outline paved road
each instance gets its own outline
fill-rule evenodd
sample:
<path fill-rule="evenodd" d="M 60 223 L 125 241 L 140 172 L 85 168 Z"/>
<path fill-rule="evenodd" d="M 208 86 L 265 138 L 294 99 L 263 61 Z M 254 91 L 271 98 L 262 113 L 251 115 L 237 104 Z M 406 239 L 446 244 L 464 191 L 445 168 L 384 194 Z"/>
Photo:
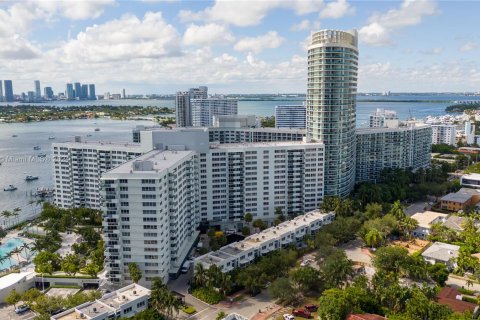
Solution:
<path fill-rule="evenodd" d="M 480 292 L 480 284 L 479 284 L 475 282 L 469 287 L 467 286 L 466 281 L 466 280 L 459 279 L 455 277 L 449 276 L 448 280 L 446 282 L 447 285 L 457 287 L 463 287 L 463 288 L 471 290 Z"/>
<path fill-rule="evenodd" d="M 32 311 L 28 311 L 23 313 L 19 315 L 15 314 L 14 308 L 13 306 L 9 306 L 5 304 L 1 304 L 3 305 L 0 305 L 0 319 L 5 320 L 29 320 L 34 319 L 35 315 Z"/>

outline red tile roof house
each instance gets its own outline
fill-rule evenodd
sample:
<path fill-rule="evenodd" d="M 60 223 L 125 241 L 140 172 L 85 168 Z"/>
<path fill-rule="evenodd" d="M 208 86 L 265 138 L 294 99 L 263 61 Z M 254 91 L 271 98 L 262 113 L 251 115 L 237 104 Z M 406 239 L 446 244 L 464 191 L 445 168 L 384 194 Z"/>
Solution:
<path fill-rule="evenodd" d="M 437 302 L 443 305 L 449 306 L 452 310 L 456 312 L 463 313 L 468 310 L 475 314 L 479 313 L 478 312 L 478 307 L 476 304 L 464 301 L 461 300 L 461 293 L 457 289 L 449 287 L 443 287 L 437 295 Z"/>
<path fill-rule="evenodd" d="M 373 314 L 349 314 L 345 320 L 386 320 L 388 319 L 384 317 L 379 315 Z"/>

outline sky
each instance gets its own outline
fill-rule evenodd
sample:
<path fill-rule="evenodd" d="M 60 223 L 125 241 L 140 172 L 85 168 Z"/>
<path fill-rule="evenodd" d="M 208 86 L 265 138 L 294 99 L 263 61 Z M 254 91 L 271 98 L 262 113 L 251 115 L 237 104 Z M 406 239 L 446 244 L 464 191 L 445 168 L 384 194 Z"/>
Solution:
<path fill-rule="evenodd" d="M 67 82 L 96 83 L 97 95 L 105 92 L 118 93 L 125 87 L 127 94 L 166 94 L 201 85 L 208 85 L 210 93 L 304 93 L 306 89 L 306 55 L 310 34 L 320 29 L 359 30 L 359 92 L 480 92 L 480 29 L 478 23 L 479 1 L 445 1 L 423 0 L 383 1 L 323 0 L 274 0 L 252 1 L 237 0 L 191 1 L 120 0 L 64 1 L 31 0 L 13 1 L 0 0 L 0 79 L 12 79 L 15 93 L 34 90 L 33 80 L 40 79 L 42 87 L 51 85 L 56 93 L 64 90 Z"/>

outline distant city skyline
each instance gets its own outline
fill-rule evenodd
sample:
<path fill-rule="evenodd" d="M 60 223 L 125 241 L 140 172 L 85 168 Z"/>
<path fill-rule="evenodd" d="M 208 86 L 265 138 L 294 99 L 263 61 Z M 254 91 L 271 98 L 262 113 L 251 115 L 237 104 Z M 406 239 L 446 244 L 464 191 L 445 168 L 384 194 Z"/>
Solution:
<path fill-rule="evenodd" d="M 448 92 L 480 91 L 480 64 L 478 60 L 480 37 L 476 23 L 480 2 L 442 2 L 433 0 L 368 2 L 341 0 L 327 1 L 305 0 L 248 2 L 242 1 L 128 1 L 101 0 L 66 2 L 62 1 L 9 1 L 0 3 L 0 29 L 6 31 L 0 34 L 0 58 L 3 62 L 0 78 L 13 80 L 15 93 L 32 91 L 32 81 L 39 79 L 43 85 L 52 87 L 56 94 L 67 82 L 96 83 L 98 92 L 122 93 L 124 87 L 127 93 L 142 94 L 171 94 L 182 88 L 207 85 L 216 93 L 306 93 L 306 47 L 311 33 L 321 29 L 359 30 L 359 92 Z"/>

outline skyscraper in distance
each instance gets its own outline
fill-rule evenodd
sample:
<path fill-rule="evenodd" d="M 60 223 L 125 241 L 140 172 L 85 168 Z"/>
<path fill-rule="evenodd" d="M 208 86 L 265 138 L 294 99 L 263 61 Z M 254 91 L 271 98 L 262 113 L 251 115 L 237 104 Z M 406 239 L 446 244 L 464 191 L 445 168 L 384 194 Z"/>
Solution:
<path fill-rule="evenodd" d="M 74 84 L 74 92 L 75 92 L 74 96 L 75 98 L 79 99 L 81 98 L 81 94 L 82 90 L 81 87 L 81 83 L 77 82 L 75 83 Z"/>
<path fill-rule="evenodd" d="M 355 137 L 356 115 L 356 102 L 358 59 L 358 35 L 356 30 L 348 32 L 333 30 L 322 30 L 312 34 L 311 40 L 308 50 L 307 110 L 307 137 L 313 140 L 324 143 L 325 147 L 325 157 L 324 192 L 325 196 L 335 196 L 346 197 L 353 189 L 355 181 L 355 164 L 356 142 Z"/>
<path fill-rule="evenodd" d="M 4 80 L 5 96 L 5 101 L 8 102 L 13 102 L 14 100 L 13 89 L 13 85 L 12 80 Z"/>
<path fill-rule="evenodd" d="M 45 87 L 44 90 L 44 98 L 47 99 L 53 99 L 53 91 L 52 87 Z"/>
<path fill-rule="evenodd" d="M 4 101 L 3 100 L 3 82 L 4 81 L 0 80 L 0 102 Z"/>
<path fill-rule="evenodd" d="M 88 99 L 88 85 L 86 84 L 82 84 L 81 87 L 81 93 L 80 98 L 83 99 Z"/>
<path fill-rule="evenodd" d="M 122 99 L 126 99 L 126 92 L 124 88 L 122 91 Z"/>
<path fill-rule="evenodd" d="M 40 82 L 39 80 L 35 80 L 34 82 L 35 90 L 35 100 L 41 100 L 41 87 Z"/>
<path fill-rule="evenodd" d="M 89 84 L 89 99 L 92 100 L 96 100 L 95 85 L 93 84 Z"/>
<path fill-rule="evenodd" d="M 66 94 L 67 100 L 74 100 L 75 96 L 74 97 L 74 92 L 73 85 L 71 83 L 67 83 L 66 88 Z"/>

